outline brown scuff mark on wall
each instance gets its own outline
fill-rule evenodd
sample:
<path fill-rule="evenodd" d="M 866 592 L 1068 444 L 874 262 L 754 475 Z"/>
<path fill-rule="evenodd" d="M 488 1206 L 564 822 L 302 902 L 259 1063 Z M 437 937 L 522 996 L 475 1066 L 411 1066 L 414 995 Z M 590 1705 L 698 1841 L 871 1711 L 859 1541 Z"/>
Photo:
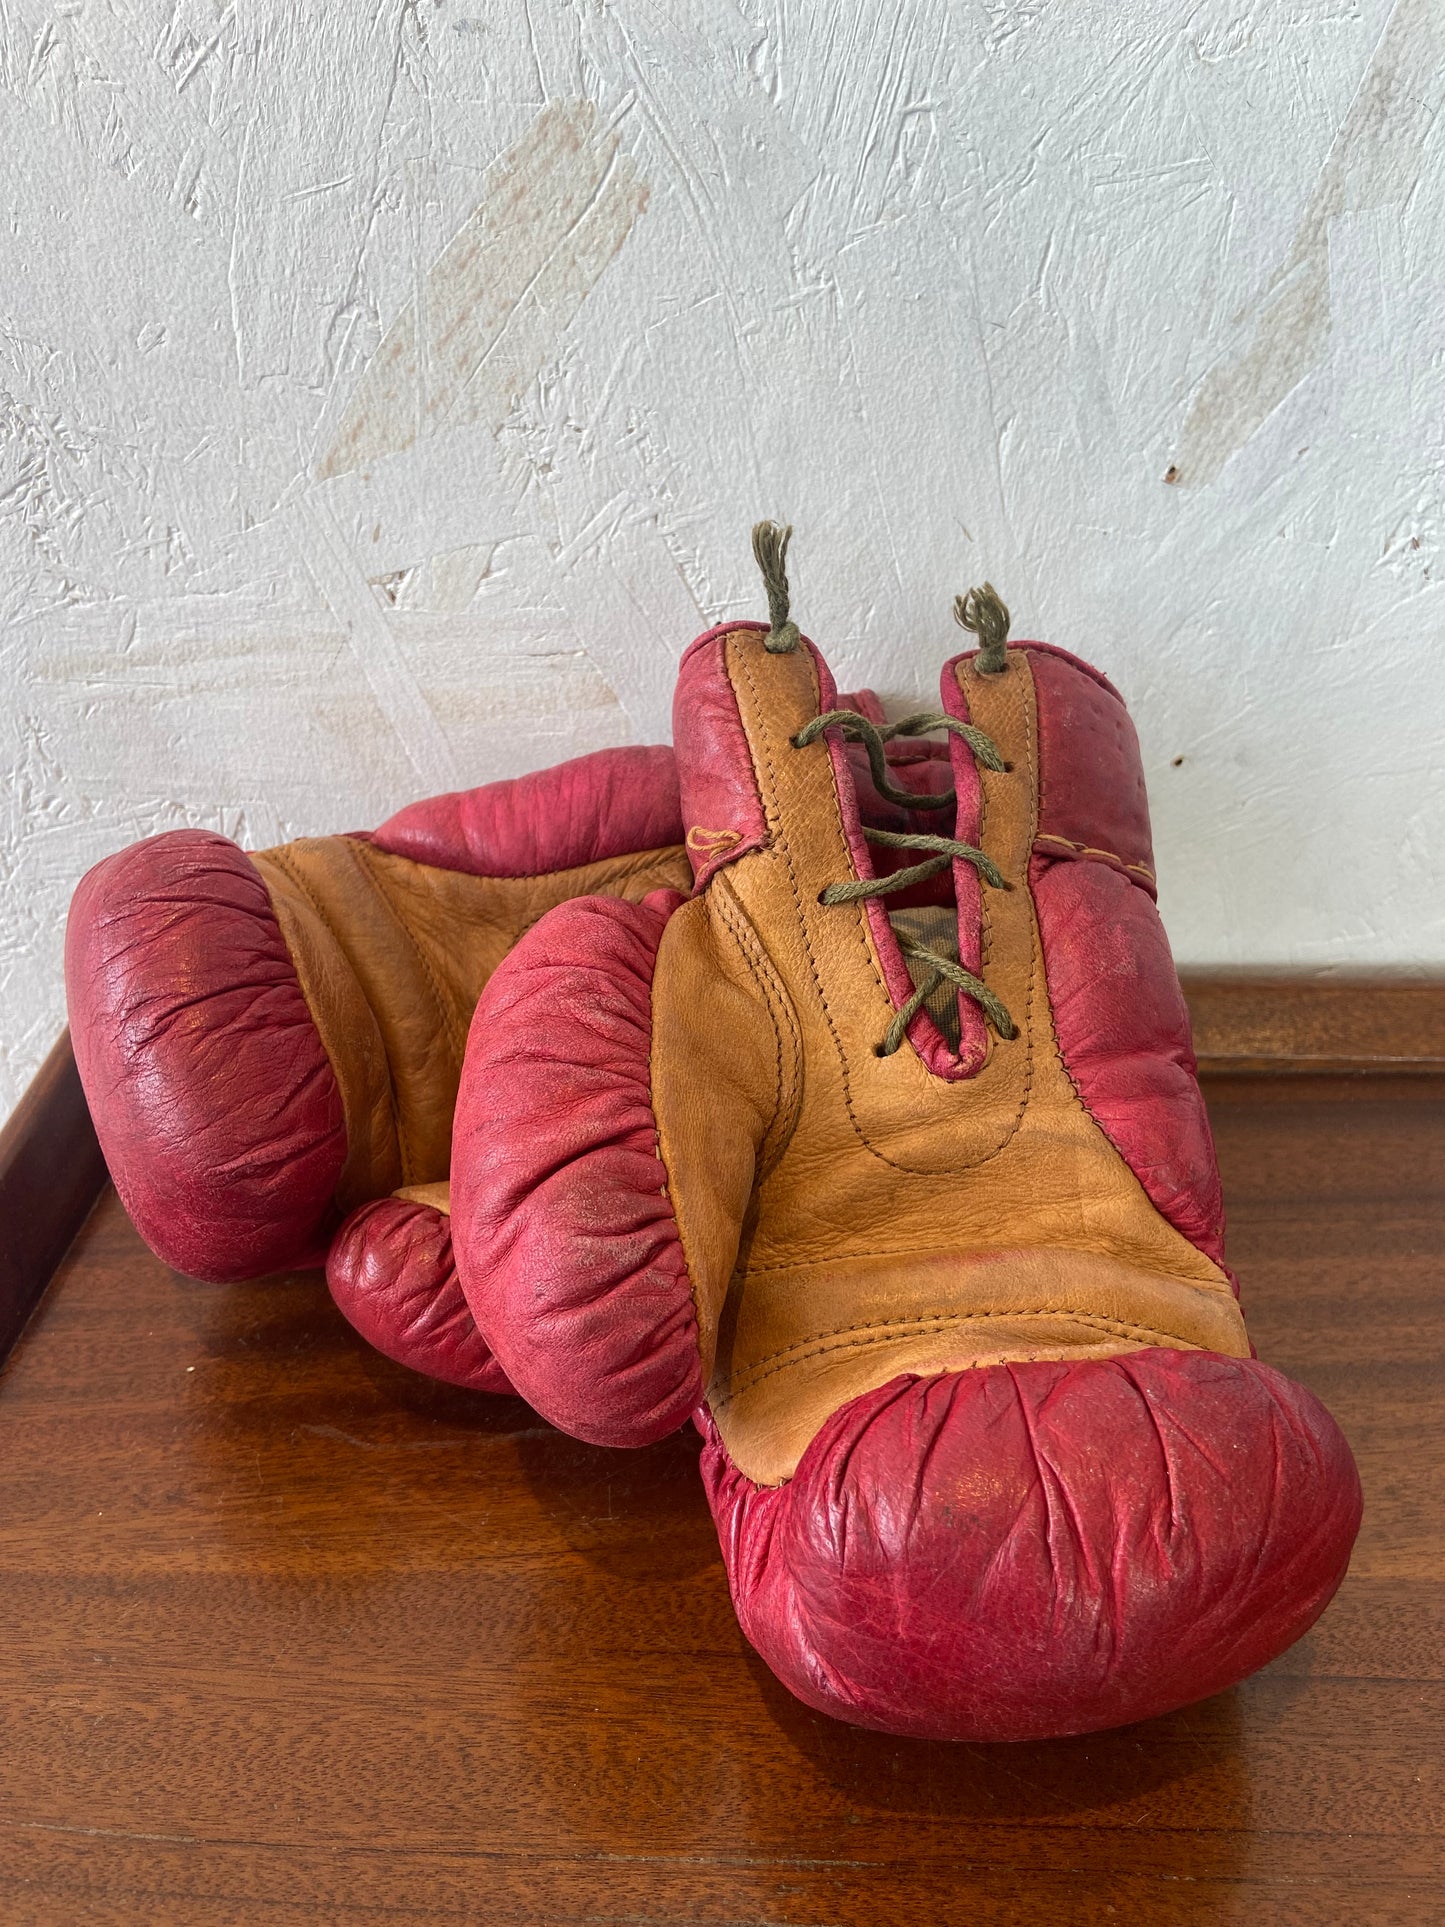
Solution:
<path fill-rule="evenodd" d="M 553 353 L 580 306 L 623 244 L 646 204 L 648 191 L 614 133 L 602 127 L 596 107 L 581 100 L 550 104 L 487 173 L 479 205 L 428 271 L 418 298 L 401 311 L 373 355 L 317 472 L 323 480 L 412 445 L 418 439 L 478 418 L 499 425 L 511 404 Z"/>
<path fill-rule="evenodd" d="M 1193 487 L 1212 481 L 1286 397 L 1326 356 L 1330 331 L 1329 228 L 1335 216 L 1404 202 L 1418 179 L 1429 132 L 1445 92 L 1445 7 L 1440 0 L 1396 0 L 1364 77 L 1327 156 L 1288 253 L 1259 296 L 1234 318 L 1235 348 L 1204 377 L 1190 407 L 1167 480 Z"/>

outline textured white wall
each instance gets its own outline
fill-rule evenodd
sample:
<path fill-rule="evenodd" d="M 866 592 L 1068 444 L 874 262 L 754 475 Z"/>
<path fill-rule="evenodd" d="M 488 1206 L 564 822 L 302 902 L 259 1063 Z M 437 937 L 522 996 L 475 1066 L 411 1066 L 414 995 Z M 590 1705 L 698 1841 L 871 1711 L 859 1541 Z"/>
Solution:
<path fill-rule="evenodd" d="M 667 731 L 674 659 L 700 626 L 762 607 L 746 537 L 761 513 L 795 521 L 795 610 L 841 674 L 899 696 L 935 688 L 955 590 L 989 575 L 1015 608 L 1015 632 L 1055 639 L 1099 661 L 1131 698 L 1146 748 L 1170 933 L 1187 963 L 1445 965 L 1441 466 L 1445 448 L 1445 4 L 1424 0 L 492 0 L 6 0 L 0 11 L 0 125 L 10 184 L 0 243 L 0 728 L 9 780 L 0 827 L 0 1109 L 16 1095 L 61 1023 L 60 944 L 69 890 L 91 861 L 137 836 L 204 823 L 253 843 L 371 823 L 412 797 Z"/>

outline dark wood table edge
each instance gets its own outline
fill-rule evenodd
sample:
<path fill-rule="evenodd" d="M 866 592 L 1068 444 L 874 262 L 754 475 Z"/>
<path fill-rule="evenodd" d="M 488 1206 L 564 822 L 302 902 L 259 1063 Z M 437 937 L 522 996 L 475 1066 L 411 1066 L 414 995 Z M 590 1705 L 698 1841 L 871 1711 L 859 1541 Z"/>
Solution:
<path fill-rule="evenodd" d="M 1305 975 L 1243 971 L 1182 972 L 1201 1074 L 1207 1079 L 1435 1076 L 1445 1075 L 1445 979 L 1382 975 Z M 0 1363 L 6 1358 L 107 1181 L 107 1172 L 83 1093 L 68 1030 L 60 1036 L 0 1134 Z"/>
<path fill-rule="evenodd" d="M 7 1357 L 107 1181 L 107 1171 L 81 1085 L 68 1030 L 64 1030 L 0 1132 L 0 1363 Z"/>
<path fill-rule="evenodd" d="M 1445 978 L 1409 977 L 1396 973 L 1314 975 L 1237 970 L 1181 972 L 1200 1070 L 1206 1076 L 1264 1072 L 1284 1075 L 1375 1073 L 1436 1075 L 1445 1070 Z"/>

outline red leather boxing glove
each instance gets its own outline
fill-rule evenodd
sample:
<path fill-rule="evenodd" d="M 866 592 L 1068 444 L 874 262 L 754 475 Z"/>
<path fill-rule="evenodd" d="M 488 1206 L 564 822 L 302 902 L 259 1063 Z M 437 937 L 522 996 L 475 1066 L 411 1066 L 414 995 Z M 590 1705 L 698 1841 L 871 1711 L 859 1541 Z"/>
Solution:
<path fill-rule="evenodd" d="M 642 1444 L 697 1413 L 706 1481 L 743 1630 L 784 1682 L 815 1708 L 888 1731 L 975 1741 L 1083 1732 L 1158 1714 L 1237 1682 L 1308 1629 L 1340 1583 L 1360 1517 L 1359 1483 L 1347 1444 L 1313 1395 L 1254 1359 L 1224 1259 L 1221 1192 L 1182 999 L 1154 902 L 1153 863 L 1137 742 L 1118 692 L 1088 665 L 1039 643 L 1005 648 L 1007 615 L 990 595 L 970 605 L 988 646 L 945 665 L 939 711 L 893 736 L 944 734 L 955 790 L 939 792 L 937 756 L 889 763 L 889 729 L 836 697 L 825 662 L 789 623 L 712 630 L 683 658 L 674 735 L 696 896 L 565 903 L 540 920 L 498 968 L 476 1010 L 459 1097 L 451 1193 L 458 1272 L 478 1322 L 516 1388 L 552 1422 L 598 1443 Z"/>
<path fill-rule="evenodd" d="M 71 1030 L 82 1081 L 116 1188 L 143 1237 L 164 1261 L 197 1277 L 223 1281 L 326 1260 L 331 1291 L 348 1317 L 378 1349 L 437 1376 L 495 1391 L 508 1389 L 456 1286 L 446 1208 L 453 1108 L 468 1021 L 488 975 L 517 938 L 550 908 L 581 892 L 639 899 L 659 886 L 689 883 L 670 748 L 603 750 L 550 770 L 409 806 L 369 835 L 308 838 L 257 854 L 203 829 L 172 832 L 125 849 L 91 869 L 75 893 L 67 932 L 66 971 Z"/>

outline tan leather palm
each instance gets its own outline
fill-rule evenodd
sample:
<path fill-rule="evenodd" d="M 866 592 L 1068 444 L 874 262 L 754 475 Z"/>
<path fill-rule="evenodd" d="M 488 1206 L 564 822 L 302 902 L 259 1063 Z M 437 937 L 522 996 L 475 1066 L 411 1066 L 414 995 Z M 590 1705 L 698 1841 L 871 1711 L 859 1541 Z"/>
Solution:
<path fill-rule="evenodd" d="M 692 875 L 682 846 L 635 853 L 527 878 L 480 876 L 432 866 L 377 850 L 364 839 L 336 836 L 298 841 L 251 856 L 266 886 L 314 1021 L 338 1079 L 349 1150 L 336 1198 L 343 1211 L 401 1187 L 432 1186 L 448 1177 L 455 1102 L 468 1029 L 479 995 L 497 964 L 524 932 L 550 909 L 576 895 L 603 894 L 638 900 L 657 888 L 689 889 Z"/>
<path fill-rule="evenodd" d="M 862 903 L 822 905 L 823 888 L 855 876 L 826 743 L 795 748 L 790 740 L 820 709 L 815 667 L 806 650 L 770 656 L 754 631 L 730 633 L 726 658 L 770 831 L 769 846 L 742 857 L 674 915 L 662 938 L 654 981 L 652 1082 L 662 1158 L 696 1297 L 709 1404 L 736 1466 L 760 1484 L 784 1480 L 819 1427 L 841 1404 L 905 1371 L 931 1372 L 1009 1360 L 1106 1355 L 1149 1346 L 1195 1347 L 1247 1357 L 1250 1349 L 1228 1278 L 1163 1218 L 1075 1094 L 1056 1045 L 1027 866 L 1037 826 L 1037 725 L 1028 658 L 1013 650 L 1001 676 L 958 667 L 972 718 L 997 744 L 1009 769 L 982 773 L 981 845 L 1010 887 L 984 891 L 983 979 L 1013 1013 L 1019 1036 L 995 1040 L 979 1073 L 952 1083 L 931 1073 L 908 1044 L 889 1057 L 876 1052 L 895 1013 Z"/>

